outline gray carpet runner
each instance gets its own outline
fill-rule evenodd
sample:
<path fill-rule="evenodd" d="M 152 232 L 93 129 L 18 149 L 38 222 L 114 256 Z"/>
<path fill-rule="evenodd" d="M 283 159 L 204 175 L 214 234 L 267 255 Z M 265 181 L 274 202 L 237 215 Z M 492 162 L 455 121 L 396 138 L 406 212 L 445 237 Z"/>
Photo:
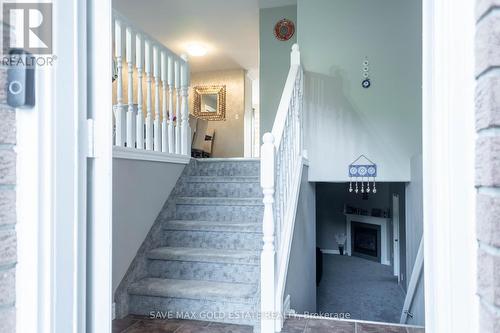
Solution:
<path fill-rule="evenodd" d="M 172 216 L 161 220 L 159 247 L 148 249 L 145 254 L 146 265 L 144 274 L 128 286 L 128 313 L 137 315 L 176 316 L 187 317 L 191 319 L 250 325 L 256 325 L 259 320 L 255 317 L 260 307 L 260 293 L 259 289 L 260 273 L 260 251 L 262 247 L 262 223 L 263 209 L 261 189 L 259 183 L 259 160 L 194 160 L 186 169 L 169 199 L 175 207 L 173 214 L 160 213 L 160 216 Z M 168 205 L 163 209 L 171 209 Z"/>

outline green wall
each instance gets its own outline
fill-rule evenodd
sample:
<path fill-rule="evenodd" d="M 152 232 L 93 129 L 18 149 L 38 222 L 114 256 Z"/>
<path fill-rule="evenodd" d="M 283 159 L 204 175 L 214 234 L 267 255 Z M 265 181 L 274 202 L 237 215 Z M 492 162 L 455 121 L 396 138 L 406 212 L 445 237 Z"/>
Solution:
<path fill-rule="evenodd" d="M 261 136 L 272 129 L 275 116 L 289 69 L 290 65 L 290 53 L 292 45 L 297 41 L 297 6 L 285 6 L 283 7 L 260 9 L 260 51 L 259 56 L 260 60 L 260 78 L 259 82 L 260 86 L 260 130 Z M 293 37 L 287 41 L 280 41 L 275 38 L 274 33 L 274 26 L 279 20 L 285 18 L 295 21 L 296 31 Z"/>
<path fill-rule="evenodd" d="M 300 46 L 302 63 L 305 70 L 305 104 L 307 123 L 305 136 L 310 162 L 310 181 L 347 181 L 347 165 L 363 153 L 378 165 L 379 180 L 390 181 L 410 181 L 410 159 L 421 152 L 422 130 L 421 110 L 422 106 L 422 41 L 422 0 L 298 0 L 297 8 L 298 22 L 298 42 Z M 372 84 L 370 89 L 361 88 L 362 66 L 365 55 L 369 58 Z"/>

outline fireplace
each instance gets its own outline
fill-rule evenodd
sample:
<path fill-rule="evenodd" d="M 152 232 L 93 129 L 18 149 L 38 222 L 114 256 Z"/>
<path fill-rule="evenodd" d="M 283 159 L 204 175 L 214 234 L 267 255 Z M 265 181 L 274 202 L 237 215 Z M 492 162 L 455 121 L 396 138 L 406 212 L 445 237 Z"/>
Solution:
<path fill-rule="evenodd" d="M 351 247 L 352 251 L 351 255 L 356 256 L 375 261 L 381 262 L 381 226 L 372 224 L 357 222 L 352 221 L 351 226 Z"/>

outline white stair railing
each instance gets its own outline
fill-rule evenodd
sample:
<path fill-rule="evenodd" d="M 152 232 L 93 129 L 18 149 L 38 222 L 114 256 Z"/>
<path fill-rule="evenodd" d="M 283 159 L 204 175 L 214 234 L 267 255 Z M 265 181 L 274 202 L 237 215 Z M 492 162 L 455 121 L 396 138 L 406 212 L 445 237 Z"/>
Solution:
<path fill-rule="evenodd" d="M 113 35 L 114 53 L 116 65 L 116 96 L 113 107 L 115 124 L 114 142 L 115 146 L 125 149 L 138 149 L 180 155 L 190 155 L 189 138 L 190 134 L 188 109 L 189 65 L 186 56 L 178 56 L 151 36 L 145 33 L 117 11 L 113 11 L 114 29 Z M 124 94 L 123 73 L 126 66 L 128 83 Z M 144 86 L 146 91 L 145 109 L 147 114 L 143 114 L 143 90 Z M 134 91 L 134 80 L 137 80 L 136 91 Z M 125 104 L 123 95 L 128 96 Z"/>
<path fill-rule="evenodd" d="M 298 45 L 294 43 L 291 54 L 291 65 L 287 78 L 271 133 L 266 133 L 263 137 L 263 144 L 261 148 L 261 185 L 264 196 L 263 239 L 264 243 L 261 255 L 261 333 L 272 333 L 281 331 L 283 321 L 283 297 L 294 225 L 295 216 L 300 186 L 303 162 L 302 153 L 302 106 L 303 74 L 300 62 L 300 54 Z"/>

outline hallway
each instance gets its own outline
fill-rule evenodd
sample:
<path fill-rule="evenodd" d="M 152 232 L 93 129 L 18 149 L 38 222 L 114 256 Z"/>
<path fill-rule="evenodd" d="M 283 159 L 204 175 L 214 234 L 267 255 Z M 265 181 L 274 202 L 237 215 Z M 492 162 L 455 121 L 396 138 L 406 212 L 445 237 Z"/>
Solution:
<path fill-rule="evenodd" d="M 397 278 L 393 276 L 391 267 L 357 257 L 323 254 L 323 275 L 317 293 L 318 312 L 329 313 L 350 313 L 350 319 L 394 323 L 399 323 L 405 295 L 402 289 L 397 283 Z"/>

